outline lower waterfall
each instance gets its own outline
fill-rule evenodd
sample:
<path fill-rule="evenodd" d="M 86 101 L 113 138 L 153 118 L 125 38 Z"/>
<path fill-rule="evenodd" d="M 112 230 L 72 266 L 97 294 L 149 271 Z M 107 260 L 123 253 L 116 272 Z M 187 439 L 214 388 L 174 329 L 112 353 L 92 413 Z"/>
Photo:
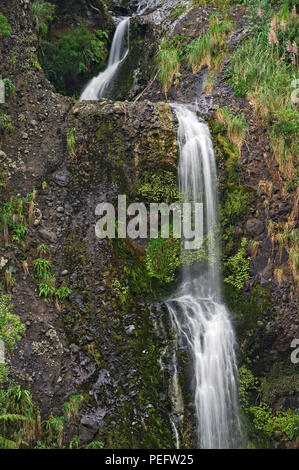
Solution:
<path fill-rule="evenodd" d="M 171 321 L 178 338 L 178 342 L 187 346 L 192 358 L 194 377 L 194 399 L 199 447 L 208 449 L 219 448 L 236 448 L 241 446 L 241 435 L 238 405 L 237 372 L 235 353 L 235 337 L 228 310 L 220 298 L 219 253 L 217 239 L 217 203 L 216 168 L 213 147 L 208 126 L 204 123 L 199 121 L 196 112 L 181 104 L 172 105 L 178 120 L 179 164 L 179 186 L 183 202 L 203 202 L 203 222 L 205 243 L 208 261 L 204 268 L 184 267 L 181 283 L 175 296 L 166 302 Z"/>

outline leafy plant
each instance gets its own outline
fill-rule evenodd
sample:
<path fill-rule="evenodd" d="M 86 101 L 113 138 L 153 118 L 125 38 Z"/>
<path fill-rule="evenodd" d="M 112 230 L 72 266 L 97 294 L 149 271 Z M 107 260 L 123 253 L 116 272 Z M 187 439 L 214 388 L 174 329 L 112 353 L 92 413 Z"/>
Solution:
<path fill-rule="evenodd" d="M 161 282 L 169 283 L 174 280 L 176 268 L 181 264 L 180 252 L 181 248 L 179 239 L 169 238 L 165 239 L 159 238 L 155 238 L 151 240 L 146 252 L 145 262 L 149 276 L 156 278 Z"/>
<path fill-rule="evenodd" d="M 55 295 L 59 301 L 63 301 L 69 297 L 72 291 L 68 287 L 64 286 L 55 290 Z"/>
<path fill-rule="evenodd" d="M 51 270 L 51 263 L 50 261 L 45 259 L 40 258 L 35 260 L 34 259 L 33 265 L 34 263 L 34 268 L 35 274 L 38 279 L 43 279 L 49 275 Z"/>
<path fill-rule="evenodd" d="M 13 226 L 12 237 L 12 241 L 19 243 L 20 243 L 26 239 L 28 231 L 27 227 L 21 224 L 20 224 Z"/>
<path fill-rule="evenodd" d="M 5 88 L 5 93 L 7 97 L 11 97 L 10 96 L 15 94 L 15 86 L 9 78 L 4 78 L 3 80 Z"/>
<path fill-rule="evenodd" d="M 0 37 L 2 36 L 6 36 L 11 34 L 11 27 L 8 22 L 6 17 L 1 13 L 0 14 Z"/>
<path fill-rule="evenodd" d="M 12 350 L 15 344 L 21 337 L 25 330 L 24 325 L 20 321 L 19 316 L 13 313 L 13 307 L 11 303 L 11 296 L 0 293 L 0 339 L 8 350 Z M 7 369 L 5 364 L 0 364 L 0 384 L 6 377 L 7 373 Z M 0 391 L 0 405 L 1 403 L 1 389 Z"/>
<path fill-rule="evenodd" d="M 240 248 L 237 253 L 233 256 L 227 259 L 224 265 L 226 270 L 230 273 L 224 280 L 225 283 L 231 285 L 240 291 L 243 288 L 245 281 L 249 279 L 249 270 L 250 260 L 246 257 L 246 253 L 247 239 L 242 237 Z"/>
<path fill-rule="evenodd" d="M 47 282 L 41 282 L 39 285 L 39 296 L 45 298 L 45 300 L 54 298 L 55 293 L 55 288 L 51 283 Z"/>
<path fill-rule="evenodd" d="M 211 64 L 211 54 L 212 48 L 211 39 L 208 34 L 205 34 L 192 41 L 189 47 L 188 61 L 192 68 L 192 72 L 194 73 L 198 72 L 203 65 L 210 66 Z"/>

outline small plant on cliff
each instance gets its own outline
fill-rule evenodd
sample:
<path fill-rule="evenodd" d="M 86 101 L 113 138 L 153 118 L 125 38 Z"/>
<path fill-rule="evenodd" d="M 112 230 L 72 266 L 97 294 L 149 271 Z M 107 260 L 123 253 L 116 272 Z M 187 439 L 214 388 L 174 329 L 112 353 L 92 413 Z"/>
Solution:
<path fill-rule="evenodd" d="M 80 407 L 84 399 L 84 395 L 72 395 L 67 402 L 63 404 L 61 408 L 62 408 L 63 414 L 66 420 L 70 423 L 75 423 L 79 413 Z"/>
<path fill-rule="evenodd" d="M 122 304 L 124 305 L 128 299 L 129 291 L 129 285 L 128 287 L 127 283 L 123 284 L 118 280 L 116 279 L 112 281 L 112 286 L 113 290 L 115 293 L 119 298 Z"/>
<path fill-rule="evenodd" d="M 35 274 L 38 279 L 43 279 L 49 275 L 51 270 L 51 262 L 45 259 L 40 258 L 35 260 L 34 259 L 33 265 L 34 263 L 34 268 Z"/>
<path fill-rule="evenodd" d="M 1 13 L 0 14 L 0 36 L 10 35 L 11 31 L 11 27 L 8 22 L 6 17 Z"/>
<path fill-rule="evenodd" d="M 12 237 L 12 241 L 15 242 L 20 243 L 26 240 L 28 231 L 27 227 L 21 224 L 20 224 L 13 226 Z"/>
<path fill-rule="evenodd" d="M 73 128 L 71 128 L 67 130 L 67 149 L 70 155 L 74 156 L 75 154 L 75 129 Z"/>
<path fill-rule="evenodd" d="M 8 292 L 10 292 L 16 283 L 16 280 L 12 273 L 12 272 L 11 268 L 9 268 L 5 270 L 4 279 L 4 283 L 6 288 Z"/>
<path fill-rule="evenodd" d="M 10 116 L 7 115 L 3 113 L 0 113 L 0 130 L 1 128 L 4 130 L 8 132 L 12 132 L 13 130 L 13 125 L 11 124 L 11 120 Z"/>
<path fill-rule="evenodd" d="M 64 286 L 56 290 L 55 295 L 58 300 L 62 302 L 63 301 L 67 299 L 70 295 L 72 291 L 66 286 Z"/>
<path fill-rule="evenodd" d="M 10 96 L 15 94 L 15 86 L 12 82 L 10 78 L 4 78 L 3 80 L 5 87 L 5 93 L 7 97 L 11 97 Z"/>
<path fill-rule="evenodd" d="M 168 41 L 164 38 L 161 43 L 160 50 L 158 51 L 156 59 L 158 67 L 159 74 L 159 78 L 162 85 L 162 92 L 167 93 L 173 83 L 173 79 L 175 75 L 179 73 L 180 67 L 180 63 L 177 49 L 170 45 Z"/>
<path fill-rule="evenodd" d="M 40 244 L 39 244 L 37 248 L 37 252 L 42 256 L 46 256 L 44 255 L 49 254 L 50 250 L 48 246 L 48 245 L 42 243 Z"/>
<path fill-rule="evenodd" d="M 240 291 L 243 288 L 245 281 L 249 279 L 249 270 L 250 260 L 246 256 L 246 252 L 247 240 L 244 236 L 241 241 L 241 246 L 237 253 L 233 256 L 227 259 L 227 260 L 224 264 L 226 270 L 230 273 L 224 280 L 225 283 L 231 285 Z"/>
<path fill-rule="evenodd" d="M 39 285 L 39 295 L 40 297 L 44 297 L 45 300 L 54 298 L 55 292 L 55 287 L 49 282 L 41 282 Z"/>

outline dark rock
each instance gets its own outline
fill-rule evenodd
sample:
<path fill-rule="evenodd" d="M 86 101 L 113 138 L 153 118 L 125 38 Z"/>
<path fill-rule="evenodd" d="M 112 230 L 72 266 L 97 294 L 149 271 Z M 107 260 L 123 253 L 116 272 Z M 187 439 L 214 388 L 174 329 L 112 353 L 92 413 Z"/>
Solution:
<path fill-rule="evenodd" d="M 54 177 L 55 182 L 58 186 L 63 187 L 68 185 L 70 178 L 70 176 L 68 172 L 66 171 L 59 171 L 61 172 L 57 172 Z"/>
<path fill-rule="evenodd" d="M 56 234 L 45 229 L 40 229 L 39 232 L 40 236 L 45 240 L 51 243 L 55 243 L 57 239 L 57 238 Z"/>
<path fill-rule="evenodd" d="M 264 230 L 264 223 L 259 220 L 255 218 L 250 218 L 252 219 L 248 219 L 245 225 L 245 228 L 248 233 L 254 236 L 260 235 Z"/>
<path fill-rule="evenodd" d="M 80 422 L 81 425 L 85 427 L 94 434 L 98 431 L 99 427 L 99 425 L 97 422 L 94 418 L 87 416 L 83 416 Z"/>

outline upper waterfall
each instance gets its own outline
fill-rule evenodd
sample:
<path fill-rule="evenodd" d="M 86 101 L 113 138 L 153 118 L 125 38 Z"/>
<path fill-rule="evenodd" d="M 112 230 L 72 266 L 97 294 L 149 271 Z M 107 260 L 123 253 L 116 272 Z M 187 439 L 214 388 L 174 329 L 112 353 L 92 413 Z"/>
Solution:
<path fill-rule="evenodd" d="M 91 80 L 86 87 L 80 96 L 80 100 L 97 100 L 105 96 L 108 90 L 110 85 L 114 78 L 120 65 L 126 57 L 129 51 L 129 32 L 130 18 L 126 17 L 121 20 L 116 29 L 114 35 L 106 69 Z"/>

